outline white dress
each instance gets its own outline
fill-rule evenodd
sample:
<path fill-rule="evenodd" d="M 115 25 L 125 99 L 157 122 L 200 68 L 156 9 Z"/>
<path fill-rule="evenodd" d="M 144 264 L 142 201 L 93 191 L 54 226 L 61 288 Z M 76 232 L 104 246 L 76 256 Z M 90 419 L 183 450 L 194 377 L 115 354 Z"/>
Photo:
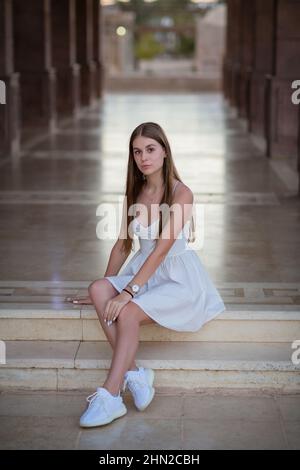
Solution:
<path fill-rule="evenodd" d="M 194 332 L 200 329 L 202 325 L 226 310 L 225 306 L 220 295 L 202 264 L 195 250 L 188 247 L 188 230 L 190 222 L 189 220 L 183 228 L 164 259 L 155 271 L 131 301 L 137 304 L 149 317 L 162 326 L 177 331 L 189 331 Z M 156 242 L 155 236 L 158 232 L 159 226 L 159 218 L 146 228 L 134 217 L 133 224 L 134 233 L 139 237 L 140 248 L 117 276 L 105 276 L 119 292 L 129 283 L 139 270 L 155 246 Z"/>

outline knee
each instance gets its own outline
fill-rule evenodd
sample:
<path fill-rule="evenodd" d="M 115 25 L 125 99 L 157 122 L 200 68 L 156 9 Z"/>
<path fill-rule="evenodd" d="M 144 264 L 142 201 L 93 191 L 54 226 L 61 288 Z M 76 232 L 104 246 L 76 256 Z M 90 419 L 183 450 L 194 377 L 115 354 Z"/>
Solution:
<path fill-rule="evenodd" d="M 93 298 L 93 296 L 97 295 L 103 288 L 105 284 L 103 279 L 98 279 L 94 281 L 88 286 L 88 291 L 90 296 Z"/>

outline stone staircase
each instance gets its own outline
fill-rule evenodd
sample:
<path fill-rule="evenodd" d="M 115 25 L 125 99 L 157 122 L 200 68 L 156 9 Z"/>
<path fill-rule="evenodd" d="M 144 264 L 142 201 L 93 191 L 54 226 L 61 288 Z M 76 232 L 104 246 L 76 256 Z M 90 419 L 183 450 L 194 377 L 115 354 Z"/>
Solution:
<path fill-rule="evenodd" d="M 197 332 L 178 332 L 155 325 L 145 325 L 141 327 L 137 364 L 155 369 L 155 387 L 162 390 L 179 389 L 195 391 L 210 388 L 235 388 L 268 389 L 294 393 L 300 391 L 300 365 L 292 363 L 293 342 L 300 339 L 300 307 L 292 304 L 271 304 L 262 303 L 244 304 L 231 302 L 223 296 L 227 311 L 207 323 Z M 94 389 L 105 380 L 112 356 L 112 350 L 104 335 L 93 306 L 72 305 L 63 301 L 67 295 L 82 295 L 80 291 L 66 291 L 49 295 L 37 293 L 34 301 L 26 295 L 26 288 L 16 296 L 10 296 L 13 290 L 7 289 L 6 300 L 2 289 L 0 312 L 0 323 L 1 339 L 6 347 L 6 363 L 0 365 L 0 390 L 16 389 L 63 390 L 87 390 Z"/>

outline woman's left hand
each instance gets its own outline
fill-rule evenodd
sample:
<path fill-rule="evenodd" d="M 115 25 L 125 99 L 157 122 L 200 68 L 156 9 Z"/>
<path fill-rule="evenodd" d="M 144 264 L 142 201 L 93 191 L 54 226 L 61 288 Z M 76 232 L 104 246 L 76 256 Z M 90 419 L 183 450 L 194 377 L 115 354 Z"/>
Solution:
<path fill-rule="evenodd" d="M 114 321 L 118 316 L 122 308 L 131 300 L 132 296 L 128 293 L 125 291 L 121 291 L 121 293 L 117 295 L 113 298 L 108 301 L 106 305 L 105 310 L 103 315 L 104 319 L 107 323 Z"/>

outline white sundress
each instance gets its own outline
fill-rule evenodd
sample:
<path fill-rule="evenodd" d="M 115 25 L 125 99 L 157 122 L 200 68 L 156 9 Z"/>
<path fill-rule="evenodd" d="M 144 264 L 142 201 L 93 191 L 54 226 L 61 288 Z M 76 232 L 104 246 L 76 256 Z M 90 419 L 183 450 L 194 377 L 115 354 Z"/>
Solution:
<path fill-rule="evenodd" d="M 202 325 L 226 310 L 224 303 L 195 250 L 188 247 L 188 234 L 189 220 L 182 229 L 166 256 L 156 270 L 131 301 L 137 304 L 149 317 L 162 326 L 177 331 L 187 331 L 194 332 L 200 329 Z M 134 217 L 133 222 L 133 231 L 139 237 L 140 248 L 117 276 L 104 276 L 119 292 L 129 283 L 139 270 L 155 246 L 156 242 L 155 236 L 158 232 L 159 226 L 159 218 L 146 228 Z M 178 181 L 174 186 L 174 193 Z"/>

